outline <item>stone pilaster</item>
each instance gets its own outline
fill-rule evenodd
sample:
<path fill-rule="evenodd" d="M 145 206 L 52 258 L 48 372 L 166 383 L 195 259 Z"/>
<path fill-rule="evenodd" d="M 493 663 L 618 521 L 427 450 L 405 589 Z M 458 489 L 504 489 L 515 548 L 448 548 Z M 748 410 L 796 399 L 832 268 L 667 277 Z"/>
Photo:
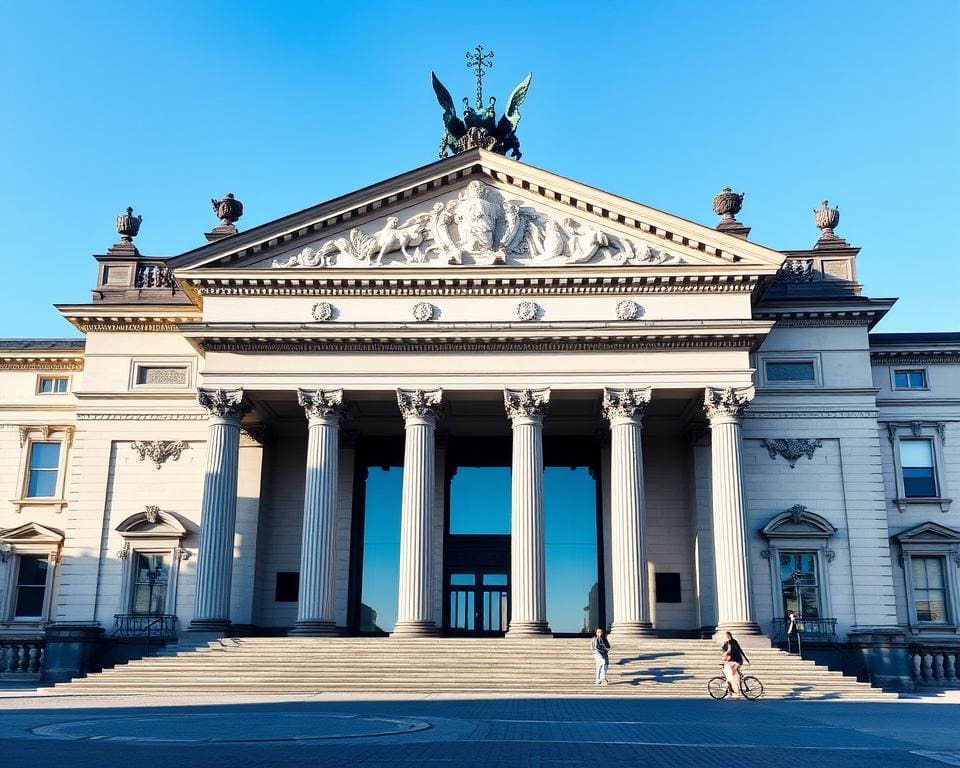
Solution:
<path fill-rule="evenodd" d="M 210 414 L 207 447 L 207 460 L 202 503 L 194 617 L 189 626 L 189 631 L 221 631 L 230 625 L 231 581 L 232 572 L 236 515 L 240 427 L 240 420 L 248 408 L 244 401 L 242 389 L 226 390 L 199 388 L 198 401 Z"/>
<path fill-rule="evenodd" d="M 437 630 L 434 620 L 432 570 L 432 525 L 434 509 L 435 441 L 436 422 L 441 404 L 442 390 L 397 390 L 398 404 L 405 421 L 405 441 L 402 494 L 398 616 L 393 635 L 420 636 L 435 634 Z"/>
<path fill-rule="evenodd" d="M 550 389 L 507 390 L 504 394 L 506 412 L 512 423 L 511 556 L 511 618 L 507 637 L 541 636 L 550 634 L 546 614 L 545 535 L 544 522 L 542 424 L 549 405 Z"/>
<path fill-rule="evenodd" d="M 308 421 L 308 436 L 297 622 L 290 635 L 328 635 L 336 633 L 335 603 L 336 527 L 339 437 L 343 398 L 342 390 L 302 389 L 298 390 L 298 403 L 304 408 Z"/>
<path fill-rule="evenodd" d="M 643 462 L 641 439 L 643 415 L 651 397 L 651 388 L 638 389 L 604 389 L 603 414 L 609 420 L 611 431 L 611 529 L 613 612 L 612 635 L 619 638 L 634 637 L 654 634 L 650 619 L 649 582 L 645 542 L 645 512 Z"/>
<path fill-rule="evenodd" d="M 741 420 L 742 414 L 753 395 L 752 388 L 739 389 L 707 387 L 704 396 L 704 409 L 711 428 L 711 461 L 712 509 L 718 617 L 717 636 L 728 630 L 737 635 L 760 635 L 760 629 L 754 619 L 751 598 L 742 470 Z"/>

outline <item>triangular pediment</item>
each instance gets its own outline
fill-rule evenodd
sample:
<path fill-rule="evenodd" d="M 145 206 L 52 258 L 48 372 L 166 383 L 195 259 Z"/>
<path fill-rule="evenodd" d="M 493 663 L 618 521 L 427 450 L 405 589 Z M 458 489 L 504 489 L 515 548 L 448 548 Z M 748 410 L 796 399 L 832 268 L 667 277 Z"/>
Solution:
<path fill-rule="evenodd" d="M 39 544 L 60 546 L 64 540 L 64 534 L 36 523 L 30 522 L 15 528 L 0 531 L 0 543 L 16 546 L 18 544 Z"/>
<path fill-rule="evenodd" d="M 583 269 L 622 266 L 699 271 L 715 266 L 725 272 L 773 273 L 784 260 L 779 252 L 482 150 L 472 150 L 183 254 L 169 262 L 180 279 L 189 279 L 191 273 L 247 270 L 280 275 L 373 268 L 379 270 L 479 267 L 531 267 Z"/>
<path fill-rule="evenodd" d="M 926 522 L 905 531 L 895 534 L 892 538 L 901 543 L 924 543 L 955 544 L 960 543 L 960 531 L 948 527 L 934 522 Z"/>

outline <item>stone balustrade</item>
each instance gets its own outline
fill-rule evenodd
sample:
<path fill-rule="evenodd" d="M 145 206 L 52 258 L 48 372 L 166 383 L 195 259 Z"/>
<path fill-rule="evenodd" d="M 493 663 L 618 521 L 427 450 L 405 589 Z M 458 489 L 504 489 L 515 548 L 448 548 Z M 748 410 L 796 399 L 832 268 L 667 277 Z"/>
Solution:
<path fill-rule="evenodd" d="M 41 640 L 16 640 L 0 639 L 0 679 L 8 677 L 38 676 L 43 665 L 45 650 L 45 643 Z"/>
<path fill-rule="evenodd" d="M 927 646 L 921 647 L 911 647 L 908 651 L 910 657 L 911 675 L 917 685 L 950 686 L 960 686 L 960 646 L 936 648 Z"/>

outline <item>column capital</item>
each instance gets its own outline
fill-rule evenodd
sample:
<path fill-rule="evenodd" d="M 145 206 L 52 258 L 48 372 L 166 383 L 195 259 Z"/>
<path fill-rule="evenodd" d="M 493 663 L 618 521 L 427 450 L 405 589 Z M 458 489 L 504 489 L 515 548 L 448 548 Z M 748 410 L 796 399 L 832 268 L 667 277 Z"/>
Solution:
<path fill-rule="evenodd" d="M 706 387 L 704 395 L 704 411 L 711 424 L 729 421 L 738 421 L 749 403 L 753 399 L 755 392 L 754 387 L 738 388 L 727 387 L 723 388 Z"/>
<path fill-rule="evenodd" d="M 602 409 L 604 417 L 613 424 L 620 421 L 628 420 L 640 422 L 651 399 L 652 388 L 647 387 L 643 388 L 626 388 L 620 389 L 604 388 Z"/>
<path fill-rule="evenodd" d="M 439 415 L 442 398 L 442 389 L 432 390 L 416 390 L 396 389 L 399 408 L 405 420 L 412 419 L 428 419 L 435 422 Z"/>
<path fill-rule="evenodd" d="M 198 391 L 198 401 L 201 406 L 206 409 L 211 417 L 235 421 L 239 422 L 242 417 L 252 409 L 244 399 L 244 392 L 242 388 L 230 389 L 206 388 L 200 387 Z"/>
<path fill-rule="evenodd" d="M 326 421 L 333 420 L 339 422 L 343 408 L 343 389 L 330 390 L 298 388 L 297 393 L 298 404 L 304 408 L 306 416 L 310 422 L 319 420 Z"/>
<path fill-rule="evenodd" d="M 550 388 L 540 389 L 504 389 L 504 403 L 508 417 L 512 419 L 525 418 L 543 419 L 548 409 L 550 400 Z"/>

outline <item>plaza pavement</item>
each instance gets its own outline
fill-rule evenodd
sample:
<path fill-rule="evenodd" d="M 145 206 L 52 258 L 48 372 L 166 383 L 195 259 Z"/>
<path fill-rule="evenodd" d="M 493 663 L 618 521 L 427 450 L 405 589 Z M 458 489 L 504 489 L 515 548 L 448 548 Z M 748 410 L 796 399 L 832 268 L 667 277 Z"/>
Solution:
<path fill-rule="evenodd" d="M 29 689 L 0 690 L 0 766 L 68 765 L 72 768 L 89 768 L 143 763 L 210 768 L 338 766 L 491 766 L 561 768 L 628 766 L 712 766 L 782 768 L 804 766 L 860 768 L 960 766 L 960 693 L 887 702 L 720 701 L 663 699 L 543 698 L 470 696 L 327 695 L 249 696 L 38 696 Z"/>

